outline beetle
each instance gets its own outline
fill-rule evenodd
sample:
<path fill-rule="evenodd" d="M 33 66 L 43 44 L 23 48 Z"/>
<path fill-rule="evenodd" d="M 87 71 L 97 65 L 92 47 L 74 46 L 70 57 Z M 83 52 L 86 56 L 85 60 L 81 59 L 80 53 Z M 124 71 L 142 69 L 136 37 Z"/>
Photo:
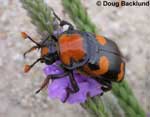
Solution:
<path fill-rule="evenodd" d="M 30 49 L 24 53 L 24 57 L 28 53 L 36 49 L 41 49 L 41 57 L 35 61 L 32 65 L 26 65 L 24 71 L 25 72 L 27 72 L 39 61 L 48 65 L 50 65 L 57 61 L 57 60 L 61 61 L 62 65 L 63 66 L 61 66 L 64 71 L 64 73 L 60 74 L 52 74 L 47 76 L 47 77 L 42 84 L 40 88 L 35 92 L 38 93 L 48 84 L 50 79 L 55 79 L 62 78 L 65 76 L 69 76 L 72 87 L 72 89 L 68 88 L 66 88 L 67 94 L 66 99 L 67 99 L 70 93 L 75 93 L 79 91 L 79 88 L 77 83 L 75 79 L 74 80 L 73 70 L 77 70 L 89 76 L 97 81 L 103 85 L 102 89 L 105 91 L 111 90 L 112 86 L 112 82 L 119 82 L 123 80 L 124 79 L 125 69 L 125 64 L 124 59 L 116 43 L 109 39 L 103 36 L 95 34 L 89 32 L 85 32 L 74 29 L 73 25 L 66 21 L 62 20 L 53 12 L 54 16 L 60 21 L 60 26 L 62 27 L 66 25 L 68 25 L 68 29 L 57 36 L 57 37 L 52 34 L 49 34 L 47 38 L 44 39 L 40 42 L 39 43 L 34 40 L 28 35 L 24 32 L 22 32 L 22 36 L 26 39 L 27 38 L 31 40 L 32 42 L 36 44 L 36 46 L 34 46 Z M 51 38 L 51 40 L 48 39 Z"/>

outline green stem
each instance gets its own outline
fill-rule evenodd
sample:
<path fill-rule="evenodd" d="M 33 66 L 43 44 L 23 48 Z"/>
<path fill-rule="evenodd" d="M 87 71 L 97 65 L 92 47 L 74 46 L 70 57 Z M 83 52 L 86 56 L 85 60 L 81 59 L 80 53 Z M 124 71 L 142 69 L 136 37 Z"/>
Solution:
<path fill-rule="evenodd" d="M 80 0 L 63 0 L 63 2 L 62 2 L 64 7 L 68 12 L 71 18 L 74 22 L 76 25 L 78 29 L 85 31 L 92 32 L 96 33 L 96 28 L 94 24 L 93 24 L 88 16 L 87 12 L 86 11 L 80 2 Z"/>
<path fill-rule="evenodd" d="M 38 27 L 38 29 L 41 29 L 39 30 L 43 32 L 45 31 L 51 34 L 53 32 L 53 28 L 56 28 L 53 25 L 53 21 L 52 12 L 50 8 L 45 4 L 43 0 L 21 0 L 22 3 L 24 8 L 28 11 L 28 13 L 32 20 L 32 23 Z"/>
<path fill-rule="evenodd" d="M 113 88 L 112 91 L 113 93 L 116 97 L 121 108 L 124 110 L 125 116 L 130 117 L 144 117 L 146 116 L 144 111 L 139 104 L 136 98 L 132 92 L 132 89 L 129 87 L 127 82 L 125 81 L 121 82 L 123 83 L 117 84 L 113 84 Z M 80 1 L 81 0 L 63 0 L 62 2 L 64 7 L 69 14 L 72 19 L 78 28 L 83 31 L 86 31 L 95 33 L 96 31 L 95 25 L 92 23 L 85 10 Z"/>
<path fill-rule="evenodd" d="M 81 106 L 90 112 L 92 116 L 97 117 L 108 117 L 108 113 L 106 111 L 105 106 L 103 102 L 100 97 L 101 96 L 95 96 L 97 97 L 90 98 L 83 104 L 81 104 Z"/>
<path fill-rule="evenodd" d="M 114 95 L 117 97 L 119 103 L 123 109 L 125 113 L 126 116 L 131 117 L 144 117 L 146 116 L 144 111 L 140 105 L 139 104 L 133 93 L 131 89 L 126 81 L 121 82 L 123 83 L 117 84 L 113 84 L 113 90 L 112 90 Z"/>

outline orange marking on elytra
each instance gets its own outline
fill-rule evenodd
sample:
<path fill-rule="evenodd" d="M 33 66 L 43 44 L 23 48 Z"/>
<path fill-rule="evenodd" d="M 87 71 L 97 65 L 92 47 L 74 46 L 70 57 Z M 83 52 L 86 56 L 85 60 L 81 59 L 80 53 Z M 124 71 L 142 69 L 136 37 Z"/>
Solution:
<path fill-rule="evenodd" d="M 96 38 L 99 43 L 104 46 L 107 42 L 105 38 L 103 36 L 97 35 L 96 34 Z"/>
<path fill-rule="evenodd" d="M 121 63 L 120 68 L 120 73 L 118 75 L 117 81 L 121 81 L 123 79 L 124 75 L 124 63 Z"/>
<path fill-rule="evenodd" d="M 66 34 L 62 35 L 59 39 L 60 53 L 60 57 L 63 63 L 69 65 L 71 61 L 71 58 L 75 60 L 77 62 L 84 58 L 85 54 L 84 46 L 83 45 L 83 41 L 82 37 L 78 34 Z"/>
<path fill-rule="evenodd" d="M 101 56 L 98 64 L 99 64 L 99 68 L 101 69 L 95 70 L 91 70 L 86 64 L 84 67 L 84 71 L 91 75 L 96 76 L 106 74 L 104 73 L 108 72 L 109 68 L 109 61 L 107 57 L 106 56 L 102 56 L 102 58 Z"/>

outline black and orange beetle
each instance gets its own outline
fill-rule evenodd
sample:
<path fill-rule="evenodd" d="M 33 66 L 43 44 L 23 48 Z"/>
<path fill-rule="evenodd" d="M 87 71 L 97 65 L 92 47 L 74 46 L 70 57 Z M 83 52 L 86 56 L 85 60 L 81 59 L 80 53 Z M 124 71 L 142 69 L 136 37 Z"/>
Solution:
<path fill-rule="evenodd" d="M 78 30 L 75 30 L 73 26 L 68 22 L 66 21 L 62 21 L 54 12 L 54 16 L 60 21 L 60 26 L 62 27 L 65 25 L 69 25 L 68 29 L 56 37 L 54 35 L 50 35 L 45 39 L 42 42 L 38 43 L 35 41 L 29 36 L 26 33 L 22 32 L 22 36 L 29 39 L 37 45 L 35 46 L 34 46 L 23 54 L 25 55 L 36 48 L 41 49 L 41 57 L 35 61 L 32 65 L 26 65 L 24 70 L 27 72 L 38 62 L 40 61 L 45 63 L 46 64 L 50 65 L 54 63 L 55 61 L 60 60 L 62 64 L 62 69 L 64 69 L 64 73 L 62 74 L 54 74 L 47 76 L 47 77 L 42 84 L 40 88 L 36 93 L 40 92 L 48 83 L 50 79 L 56 79 L 61 78 L 67 75 L 70 77 L 70 81 L 72 85 L 73 89 L 67 89 L 68 94 L 78 92 L 79 90 L 78 84 L 76 82 L 73 75 L 73 70 L 77 70 L 87 75 L 88 75 L 102 84 L 103 84 L 103 90 L 106 91 L 111 89 L 111 84 L 114 80 L 114 82 L 119 82 L 123 80 L 125 72 L 125 63 L 121 54 L 117 46 L 113 41 L 108 39 L 105 37 L 87 32 L 83 32 Z M 52 39 L 50 40 L 47 38 L 51 37 Z"/>

